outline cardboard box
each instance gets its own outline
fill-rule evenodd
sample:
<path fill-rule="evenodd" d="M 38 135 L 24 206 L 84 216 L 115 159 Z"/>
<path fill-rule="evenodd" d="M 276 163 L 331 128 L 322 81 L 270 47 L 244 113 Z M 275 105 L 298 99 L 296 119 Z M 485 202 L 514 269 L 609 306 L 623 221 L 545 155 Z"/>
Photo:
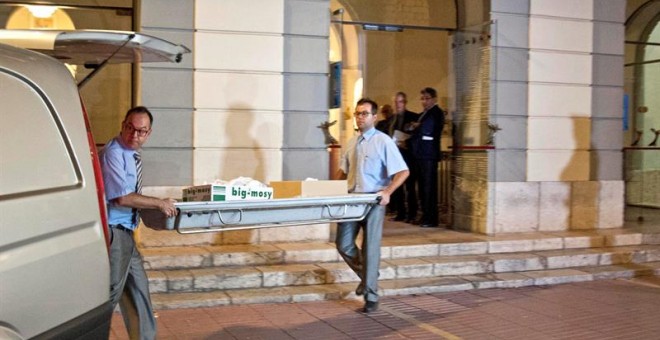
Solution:
<path fill-rule="evenodd" d="M 347 180 L 320 180 L 318 181 L 280 181 L 270 182 L 270 187 L 272 187 L 274 191 L 274 198 L 285 198 L 308 197 L 348 195 Z"/>
<path fill-rule="evenodd" d="M 241 186 L 233 186 L 208 184 L 210 185 L 205 185 L 195 186 L 183 189 L 183 202 L 202 201 L 229 201 L 252 200 L 267 200 L 273 198 L 273 188 L 256 188 Z"/>

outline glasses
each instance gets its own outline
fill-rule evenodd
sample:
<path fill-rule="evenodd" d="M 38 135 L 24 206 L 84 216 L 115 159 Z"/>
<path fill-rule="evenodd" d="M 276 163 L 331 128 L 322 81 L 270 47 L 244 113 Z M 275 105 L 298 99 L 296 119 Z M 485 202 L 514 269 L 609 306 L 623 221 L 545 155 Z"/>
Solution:
<path fill-rule="evenodd" d="M 372 114 L 371 112 L 367 111 L 362 111 L 360 112 L 354 112 L 354 116 L 357 117 L 366 117 L 371 114 Z"/>
<path fill-rule="evenodd" d="M 432 98 L 431 96 L 421 96 L 420 100 L 424 101 L 429 100 L 433 99 Z"/>
<path fill-rule="evenodd" d="M 130 135 L 132 135 L 136 132 L 139 137 L 145 137 L 150 131 L 150 129 L 139 129 L 135 128 L 132 124 L 128 123 L 126 123 L 125 125 L 124 123 L 124 128 L 128 131 Z"/>

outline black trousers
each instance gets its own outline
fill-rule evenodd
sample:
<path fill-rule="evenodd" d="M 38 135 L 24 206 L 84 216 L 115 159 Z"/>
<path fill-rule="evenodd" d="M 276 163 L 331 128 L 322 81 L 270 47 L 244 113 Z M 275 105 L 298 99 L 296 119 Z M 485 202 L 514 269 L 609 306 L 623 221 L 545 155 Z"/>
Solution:
<path fill-rule="evenodd" d="M 419 173 L 419 188 L 422 214 L 421 223 L 425 224 L 438 225 L 438 180 L 437 176 L 438 162 L 435 160 L 417 160 L 417 166 Z"/>
<path fill-rule="evenodd" d="M 405 182 L 391 195 L 391 201 L 393 209 L 396 213 L 396 218 L 399 219 L 415 220 L 418 209 L 418 199 L 416 187 L 417 187 L 418 175 L 417 165 L 412 156 L 406 149 L 400 149 L 405 162 L 409 168 L 409 175 Z"/>

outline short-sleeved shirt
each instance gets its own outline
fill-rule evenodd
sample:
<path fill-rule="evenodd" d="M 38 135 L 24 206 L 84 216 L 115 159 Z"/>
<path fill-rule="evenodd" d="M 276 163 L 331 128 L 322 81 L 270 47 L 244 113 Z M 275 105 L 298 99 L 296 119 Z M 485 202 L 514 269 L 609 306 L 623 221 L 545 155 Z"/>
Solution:
<path fill-rule="evenodd" d="M 120 224 L 129 229 L 135 229 L 137 226 L 134 220 L 133 208 L 120 206 L 114 203 L 113 200 L 120 197 L 125 196 L 136 191 L 137 181 L 137 173 L 135 160 L 134 156 L 138 151 L 123 146 L 119 141 L 119 137 L 115 137 L 100 151 L 99 155 L 105 190 L 106 200 L 106 204 L 108 212 L 108 224 L 113 225 Z"/>
<path fill-rule="evenodd" d="M 392 176 L 400 171 L 409 170 L 397 146 L 389 136 L 373 128 L 372 128 L 360 135 L 354 137 L 349 141 L 347 149 L 341 160 L 340 168 L 347 176 L 349 192 L 360 193 L 375 193 L 384 189 L 390 184 Z"/>

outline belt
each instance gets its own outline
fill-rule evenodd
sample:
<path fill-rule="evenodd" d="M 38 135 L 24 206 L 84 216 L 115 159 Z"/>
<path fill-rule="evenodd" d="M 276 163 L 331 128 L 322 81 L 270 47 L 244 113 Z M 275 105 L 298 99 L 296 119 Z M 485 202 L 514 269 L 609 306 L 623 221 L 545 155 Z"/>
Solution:
<path fill-rule="evenodd" d="M 127 228 L 120 224 L 116 224 L 118 225 L 109 225 L 109 227 L 119 230 L 122 230 L 131 233 L 133 233 L 133 231 L 134 230 Z"/>

